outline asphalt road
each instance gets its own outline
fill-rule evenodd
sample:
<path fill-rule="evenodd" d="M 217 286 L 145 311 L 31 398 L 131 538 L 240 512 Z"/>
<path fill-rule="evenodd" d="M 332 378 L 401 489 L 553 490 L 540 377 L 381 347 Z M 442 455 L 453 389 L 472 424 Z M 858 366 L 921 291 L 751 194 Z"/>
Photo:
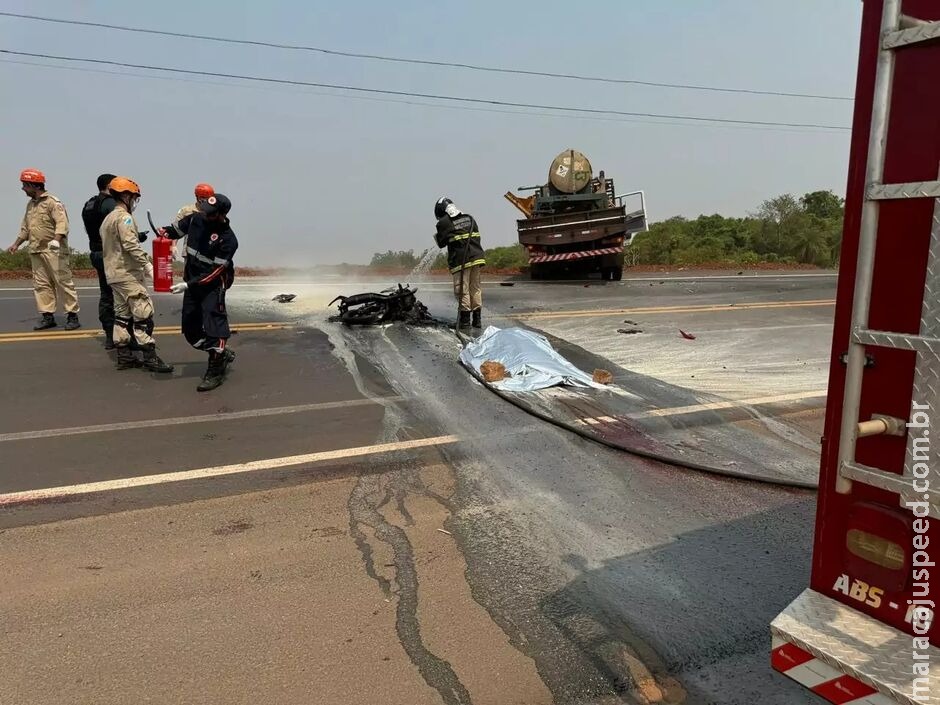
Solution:
<path fill-rule="evenodd" d="M 813 696 L 769 670 L 769 620 L 807 584 L 815 497 L 813 493 L 710 476 L 613 451 L 534 419 L 490 393 L 455 363 L 459 343 L 445 328 L 348 330 L 325 322 L 325 304 L 337 294 L 372 288 L 365 283 L 240 280 L 231 293 L 233 320 L 247 326 L 231 342 L 239 357 L 225 386 L 209 395 L 194 392 L 205 358 L 167 331 L 157 341 L 178 372 L 161 380 L 136 369 L 118 373 L 94 336 L 22 335 L 34 318 L 29 293 L 10 283 L 0 290 L 0 359 L 7 381 L 0 393 L 0 529 L 1 591 L 0 701 L 108 703 L 145 702 L 744 703 L 813 703 Z M 527 325 L 565 340 L 573 355 L 601 356 L 620 383 L 659 380 L 660 408 L 725 401 L 720 418 L 707 421 L 734 430 L 737 408 L 758 408 L 769 442 L 798 444 L 817 435 L 826 365 L 809 361 L 827 357 L 834 276 L 689 279 L 682 273 L 614 284 L 520 283 L 485 287 L 488 323 Z M 431 280 L 420 294 L 438 316 L 451 315 L 448 283 Z M 160 295 L 158 326 L 171 326 L 179 300 Z M 83 321 L 91 329 L 95 292 L 82 291 Z M 643 333 L 616 334 L 624 319 L 636 320 Z M 281 291 L 299 294 L 292 305 L 269 301 Z M 730 304 L 774 304 L 773 308 L 728 310 Z M 697 335 L 694 341 L 672 335 L 678 327 Z M 716 359 L 737 372 L 719 375 Z M 754 406 L 753 399 L 785 397 Z"/>

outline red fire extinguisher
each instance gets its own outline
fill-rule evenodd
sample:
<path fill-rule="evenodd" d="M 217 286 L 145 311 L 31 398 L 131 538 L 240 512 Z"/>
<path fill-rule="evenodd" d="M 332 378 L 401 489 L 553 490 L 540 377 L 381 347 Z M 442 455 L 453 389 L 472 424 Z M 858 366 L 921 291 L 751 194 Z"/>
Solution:
<path fill-rule="evenodd" d="M 154 284 L 154 292 L 169 292 L 173 282 L 172 257 L 172 240 L 168 238 L 157 236 L 153 242 Z"/>
<path fill-rule="evenodd" d="M 148 209 L 147 215 L 156 237 L 153 241 L 154 292 L 169 292 L 173 283 L 172 254 L 172 239 L 158 235 L 159 229 L 154 226 Z"/>

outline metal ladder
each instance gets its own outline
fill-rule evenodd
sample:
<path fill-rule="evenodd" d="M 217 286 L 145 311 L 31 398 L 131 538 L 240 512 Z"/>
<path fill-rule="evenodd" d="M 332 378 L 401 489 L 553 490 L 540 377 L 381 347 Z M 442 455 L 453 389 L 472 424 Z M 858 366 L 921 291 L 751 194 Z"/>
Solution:
<path fill-rule="evenodd" d="M 881 41 L 874 87 L 874 97 L 866 174 L 866 191 L 861 218 L 858 255 L 840 437 L 838 493 L 849 494 L 854 481 L 898 493 L 902 506 L 908 501 L 930 501 L 930 515 L 940 518 L 940 477 L 936 461 L 929 464 L 931 469 L 930 484 L 934 489 L 926 492 L 915 490 L 912 469 L 915 462 L 912 446 L 908 445 L 903 476 L 861 464 L 856 459 L 863 372 L 866 364 L 865 345 L 915 351 L 914 400 L 934 400 L 940 398 L 940 181 L 891 184 L 883 183 L 886 143 L 895 64 L 895 50 L 940 38 L 940 22 L 928 22 L 901 14 L 901 0 L 884 0 Z M 934 211 L 919 335 L 873 330 L 868 327 L 880 204 L 885 199 L 937 198 Z M 931 447 L 940 446 L 939 439 Z"/>

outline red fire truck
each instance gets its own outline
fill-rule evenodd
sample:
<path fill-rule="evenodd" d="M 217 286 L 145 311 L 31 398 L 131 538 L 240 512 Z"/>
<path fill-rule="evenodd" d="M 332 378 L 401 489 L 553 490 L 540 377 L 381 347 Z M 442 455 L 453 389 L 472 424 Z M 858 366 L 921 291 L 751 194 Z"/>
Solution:
<path fill-rule="evenodd" d="M 933 616 L 940 599 L 940 466 L 932 440 L 933 414 L 940 427 L 940 164 L 940 0 L 864 0 L 864 5 L 842 252 L 837 298 L 810 586 L 772 622 L 772 667 L 834 703 L 940 703 L 940 661 L 940 651 L 931 644 L 940 634 Z"/>

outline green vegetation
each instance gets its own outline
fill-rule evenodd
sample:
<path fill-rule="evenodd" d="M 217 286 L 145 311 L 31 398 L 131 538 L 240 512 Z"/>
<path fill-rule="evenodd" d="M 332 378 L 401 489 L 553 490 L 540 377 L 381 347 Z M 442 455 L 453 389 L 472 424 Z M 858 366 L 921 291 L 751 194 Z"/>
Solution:
<path fill-rule="evenodd" d="M 628 264 L 691 265 L 715 262 L 725 262 L 745 265 L 765 262 L 806 264 L 828 267 L 837 265 L 842 232 L 844 200 L 829 191 L 818 191 L 806 194 L 798 200 L 791 195 L 784 195 L 765 201 L 756 212 L 745 218 L 727 218 L 720 215 L 700 216 L 694 220 L 678 217 L 652 224 L 649 232 L 637 235 L 629 249 Z"/>
<path fill-rule="evenodd" d="M 28 249 L 24 245 L 20 250 L 13 254 L 11 254 L 5 250 L 0 251 L 0 271 L 18 271 L 27 272 L 31 270 Z M 71 258 L 71 269 L 76 270 L 93 269 L 88 253 L 73 252 Z"/>
<path fill-rule="evenodd" d="M 485 255 L 487 263 L 487 267 L 491 269 L 501 269 L 520 268 L 528 265 L 528 257 L 524 248 L 519 244 L 509 246 L 497 247 L 486 250 Z"/>
<path fill-rule="evenodd" d="M 496 247 L 485 250 L 485 255 L 488 269 L 517 269 L 527 265 L 528 259 L 524 248 L 518 244 L 508 246 Z M 374 253 L 369 266 L 375 268 L 397 268 L 412 269 L 419 263 L 427 251 L 416 253 L 412 250 L 394 251 L 389 250 L 383 253 Z M 447 269 L 446 250 L 440 252 L 434 260 L 430 269 L 435 270 Z"/>
<path fill-rule="evenodd" d="M 416 255 L 413 250 L 394 251 L 390 250 L 383 253 L 375 253 L 373 256 L 369 266 L 374 267 L 412 268 L 417 265 L 421 255 Z"/>

